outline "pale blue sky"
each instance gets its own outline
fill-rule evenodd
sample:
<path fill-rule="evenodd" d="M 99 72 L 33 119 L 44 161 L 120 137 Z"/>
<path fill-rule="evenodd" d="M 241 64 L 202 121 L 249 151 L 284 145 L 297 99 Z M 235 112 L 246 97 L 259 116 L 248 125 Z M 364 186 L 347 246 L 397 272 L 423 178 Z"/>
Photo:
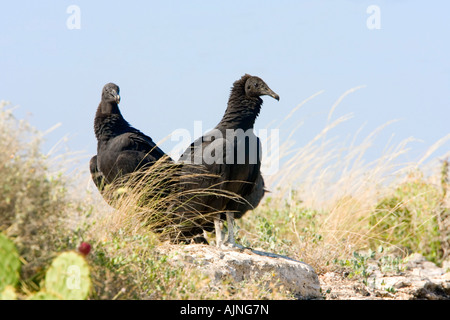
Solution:
<path fill-rule="evenodd" d="M 394 133 L 394 143 L 412 136 L 424 142 L 413 144 L 408 160 L 414 160 L 432 144 L 449 133 L 450 101 L 450 1 L 336 1 L 332 0 L 232 1 L 59 1 L 3 1 L 0 12 L 0 98 L 20 107 L 15 114 L 21 118 L 31 112 L 30 123 L 44 131 L 60 121 L 63 125 L 46 137 L 45 152 L 63 136 L 69 135 L 69 148 L 75 151 L 84 150 L 90 155 L 96 153 L 96 142 L 93 130 L 93 119 L 104 83 L 114 82 L 120 86 L 122 99 L 120 106 L 124 116 L 132 125 L 159 141 L 178 128 L 193 130 L 194 120 L 202 120 L 204 129 L 213 127 L 223 115 L 232 83 L 246 73 L 262 77 L 281 98 L 280 103 L 267 97 L 256 126 L 261 129 L 274 120 L 281 120 L 299 103 L 320 90 L 326 91 L 299 110 L 289 124 L 281 129 L 283 134 L 288 134 L 297 121 L 306 121 L 294 137 L 299 146 L 306 143 L 325 126 L 328 112 L 336 99 L 348 89 L 361 85 L 367 86 L 348 96 L 338 107 L 332 119 L 352 111 L 354 118 L 329 133 L 343 140 L 352 135 L 365 123 L 361 139 L 377 127 L 393 119 L 401 119 L 383 131 L 368 157 L 376 157 Z M 66 25 L 68 5 L 78 5 L 81 11 L 81 30 L 69 30 Z M 368 30 L 366 23 L 369 14 L 365 12 L 369 5 L 378 5 L 381 11 L 381 30 Z M 161 146 L 167 152 L 177 143 L 168 141 Z M 448 143 L 435 156 L 445 153 L 450 148 Z"/>

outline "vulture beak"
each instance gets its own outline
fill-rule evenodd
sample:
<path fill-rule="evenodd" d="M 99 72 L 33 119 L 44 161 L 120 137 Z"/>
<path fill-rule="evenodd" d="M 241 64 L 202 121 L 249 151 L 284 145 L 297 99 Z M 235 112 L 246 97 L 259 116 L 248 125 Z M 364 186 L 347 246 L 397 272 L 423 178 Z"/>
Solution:
<path fill-rule="evenodd" d="M 117 104 L 121 103 L 120 102 L 120 99 L 119 90 L 118 90 L 111 88 L 108 93 L 110 97 L 112 97 Z"/>
<path fill-rule="evenodd" d="M 268 87 L 266 87 L 263 92 L 263 94 L 268 95 L 270 96 L 278 101 L 280 100 L 280 98 L 278 94 L 277 94 Z"/>
<path fill-rule="evenodd" d="M 272 91 L 272 94 L 269 95 L 278 101 L 280 100 L 280 99 L 279 95 Z"/>

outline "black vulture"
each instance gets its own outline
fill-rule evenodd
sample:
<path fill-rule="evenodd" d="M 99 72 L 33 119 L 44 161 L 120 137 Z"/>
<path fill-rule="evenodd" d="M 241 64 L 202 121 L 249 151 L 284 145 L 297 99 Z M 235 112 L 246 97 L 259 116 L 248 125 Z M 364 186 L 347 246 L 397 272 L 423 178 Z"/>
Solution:
<path fill-rule="evenodd" d="M 168 161 L 172 161 L 153 141 L 152 139 L 130 125 L 123 117 L 119 109 L 118 105 L 120 101 L 119 88 L 115 83 L 108 83 L 103 87 L 101 101 L 97 109 L 94 122 L 94 131 L 98 142 L 97 147 L 97 155 L 90 160 L 90 170 L 92 178 L 99 191 L 103 191 L 104 186 L 112 183 L 116 178 L 120 178 L 132 173 L 150 166 L 163 157 L 167 157 Z"/>
<path fill-rule="evenodd" d="M 192 143 L 180 158 L 181 162 L 194 164 L 185 168 L 186 171 L 196 172 L 202 168 L 212 175 L 210 178 L 186 178 L 191 182 L 186 184 L 186 188 L 205 189 L 214 186 L 219 189 L 238 195 L 240 198 L 214 194 L 198 197 L 191 205 L 194 214 L 207 216 L 210 212 L 215 212 L 212 219 L 206 219 L 201 228 L 192 229 L 190 235 L 215 229 L 217 246 L 222 246 L 222 237 L 220 227 L 220 221 L 226 218 L 228 223 L 228 240 L 231 245 L 235 246 L 233 226 L 234 218 L 240 218 L 248 211 L 256 207 L 264 195 L 264 181 L 260 171 L 261 161 L 261 150 L 260 141 L 253 131 L 255 121 L 260 112 L 263 101 L 259 96 L 268 95 L 279 101 L 279 96 L 269 88 L 261 78 L 246 74 L 233 84 L 225 113 L 222 119 L 214 129 Z"/>
<path fill-rule="evenodd" d="M 175 243 L 195 241 L 193 242 L 207 243 L 206 239 L 196 234 L 191 237 L 180 237 L 180 229 L 187 228 L 189 233 L 192 226 L 185 226 L 185 219 L 177 213 L 175 208 L 180 207 L 177 195 L 180 191 L 179 184 L 179 177 L 183 169 L 184 165 L 180 163 L 176 163 L 155 144 L 152 139 L 130 125 L 123 117 L 118 106 L 120 99 L 118 86 L 112 83 L 108 83 L 103 88 L 101 101 L 96 112 L 94 123 L 94 131 L 98 141 L 97 153 L 90 161 L 90 170 L 93 181 L 105 199 L 110 205 L 115 206 L 115 197 L 104 191 L 104 187 L 113 184 L 113 191 L 123 185 L 131 186 L 135 190 L 143 188 L 144 195 L 139 195 L 138 206 L 143 208 L 151 206 L 154 210 L 150 210 L 151 216 L 143 215 L 144 223 L 157 233 L 161 233 L 163 238 Z M 158 168 L 152 167 L 159 160 Z M 151 166 L 152 170 L 148 170 Z"/>

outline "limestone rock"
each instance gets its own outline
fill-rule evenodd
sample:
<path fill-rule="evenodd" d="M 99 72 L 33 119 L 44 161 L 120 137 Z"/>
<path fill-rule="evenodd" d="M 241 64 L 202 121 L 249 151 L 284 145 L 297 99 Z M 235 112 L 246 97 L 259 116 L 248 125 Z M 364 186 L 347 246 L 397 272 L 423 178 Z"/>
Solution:
<path fill-rule="evenodd" d="M 268 276 L 288 290 L 300 299 L 314 299 L 321 298 L 320 285 L 319 278 L 312 267 L 302 262 L 292 259 L 288 257 L 250 249 L 219 249 L 213 246 L 194 244 L 182 246 L 175 246 L 165 245 L 158 249 L 162 253 L 168 255 L 172 261 L 180 261 L 197 267 L 204 272 L 214 280 L 218 281 L 226 277 L 230 277 L 235 281 L 240 281 L 254 279 L 263 279 Z"/>

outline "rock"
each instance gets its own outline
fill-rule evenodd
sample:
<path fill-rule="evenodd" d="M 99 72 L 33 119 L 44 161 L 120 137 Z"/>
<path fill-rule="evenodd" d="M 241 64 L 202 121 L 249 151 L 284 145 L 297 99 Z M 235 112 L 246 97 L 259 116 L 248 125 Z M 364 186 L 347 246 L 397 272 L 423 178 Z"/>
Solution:
<path fill-rule="evenodd" d="M 418 253 L 413 253 L 404 260 L 407 261 L 406 267 L 415 267 L 426 261 L 425 257 L 422 255 Z"/>
<path fill-rule="evenodd" d="M 162 246 L 157 250 L 162 253 L 169 256 L 170 260 L 189 264 L 195 266 L 215 281 L 230 277 L 235 281 L 242 281 L 252 279 L 266 279 L 268 276 L 272 282 L 276 282 L 278 286 L 282 286 L 300 299 L 314 299 L 321 298 L 320 285 L 319 279 L 313 268 L 305 263 L 292 259 L 288 257 L 250 249 L 219 249 L 213 246 L 196 244 L 182 246 L 166 245 Z"/>
<path fill-rule="evenodd" d="M 450 272 L 450 258 L 447 258 L 444 262 L 443 260 L 442 267 L 446 272 Z"/>
<path fill-rule="evenodd" d="M 444 300 L 450 299 L 450 279 L 449 274 L 444 267 L 440 268 L 433 263 L 427 260 L 421 255 L 416 253 L 411 255 L 405 259 L 405 264 L 402 271 L 395 273 L 383 273 L 375 269 L 370 275 L 367 280 L 367 285 L 364 290 L 354 287 L 355 279 L 347 279 L 346 277 L 335 272 L 325 274 L 320 276 L 322 291 L 333 293 L 324 298 L 331 299 L 358 299 L 362 300 L 371 299 L 386 299 L 407 300 L 411 299 Z M 376 268 L 376 264 L 373 264 L 368 269 Z"/>

